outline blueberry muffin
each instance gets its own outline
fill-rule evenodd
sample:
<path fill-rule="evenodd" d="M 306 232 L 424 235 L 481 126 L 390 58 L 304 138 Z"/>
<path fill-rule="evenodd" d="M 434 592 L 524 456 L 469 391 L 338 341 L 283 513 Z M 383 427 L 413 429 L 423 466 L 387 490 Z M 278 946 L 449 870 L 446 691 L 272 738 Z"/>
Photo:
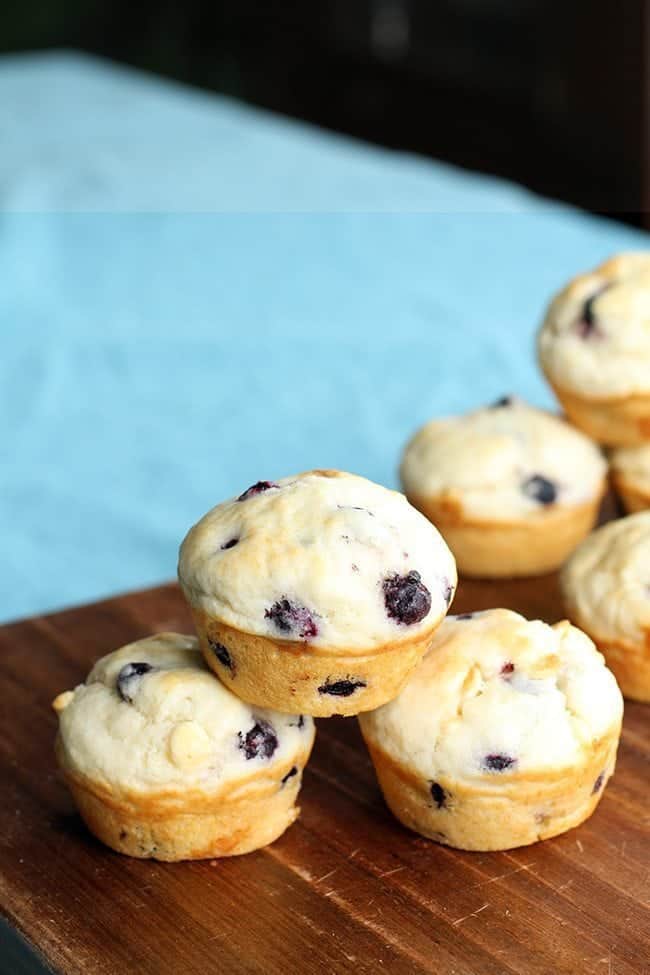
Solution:
<path fill-rule="evenodd" d="M 588 637 L 565 621 L 551 627 L 540 621 L 530 622 L 510 610 L 498 609 L 446 618 L 423 660 L 395 701 L 358 718 L 389 808 L 404 825 L 429 838 L 460 849 L 485 851 L 511 849 L 556 835 L 581 823 L 593 812 L 614 769 L 622 717 L 622 699 L 615 680 Z"/>
<path fill-rule="evenodd" d="M 592 271 L 575 277 L 551 302 L 539 335 L 539 355 L 542 367 L 571 421 L 600 443 L 612 446 L 631 446 L 650 441 L 650 253 L 626 253 L 612 258 Z"/>
<path fill-rule="evenodd" d="M 596 444 L 557 417 L 508 396 L 489 407 L 462 416 L 430 421 L 414 435 L 404 451 L 400 472 L 406 497 L 438 527 L 454 554 L 461 574 L 488 578 L 524 576 L 555 570 L 594 525 L 606 483 L 607 466 Z"/>
<path fill-rule="evenodd" d="M 650 702 L 650 511 L 632 515 L 609 523 L 596 531 L 580 545 L 561 573 L 560 582 L 567 613 L 574 622 L 589 634 L 605 657 L 626 697 Z"/>
<path fill-rule="evenodd" d="M 312 720 L 305 716 L 293 717 L 247 706 L 218 681 L 205 665 L 196 638 L 167 633 L 137 641 L 100 659 L 93 667 L 85 683 L 58 696 L 53 704 L 60 720 L 56 748 L 58 761 L 82 816 L 92 833 L 114 850 L 136 857 L 171 861 L 243 854 L 272 842 L 295 820 L 302 772 L 311 751 L 315 732 Z"/>
<path fill-rule="evenodd" d="M 333 471 L 312 471 L 278 481 L 260 481 L 238 496 L 215 507 L 190 530 L 180 549 L 179 580 L 192 609 L 205 659 L 231 690 L 249 703 L 293 713 L 317 715 L 354 714 L 377 706 L 394 696 L 421 657 L 452 600 L 456 584 L 455 562 L 439 533 L 401 495 L 354 475 Z"/>
<path fill-rule="evenodd" d="M 638 447 L 623 447 L 614 449 L 610 455 L 610 471 L 614 488 L 621 499 L 626 510 L 632 513 L 637 512 L 650 508 L 650 444 Z"/>

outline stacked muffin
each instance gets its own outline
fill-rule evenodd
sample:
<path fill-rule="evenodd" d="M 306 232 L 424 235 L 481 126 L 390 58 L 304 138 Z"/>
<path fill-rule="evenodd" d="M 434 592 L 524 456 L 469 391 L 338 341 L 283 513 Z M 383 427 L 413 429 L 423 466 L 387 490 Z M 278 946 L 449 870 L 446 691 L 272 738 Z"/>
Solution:
<path fill-rule="evenodd" d="M 296 799 L 315 735 L 312 719 L 247 706 L 215 679 L 203 662 L 196 638 L 165 632 L 131 644 L 105 656 L 94 665 L 85 683 L 57 697 L 53 705 L 59 716 L 57 758 L 80 811 L 90 830 L 112 849 L 135 856 L 171 860 L 211 857 L 248 852 L 276 839 L 297 816 Z"/>
<path fill-rule="evenodd" d="M 598 444 L 611 447 L 612 480 L 630 511 L 650 503 L 650 256 L 625 254 L 576 279 L 551 302 L 538 342 L 542 365 L 571 423 L 509 397 L 466 416 L 431 421 L 414 436 L 404 451 L 400 474 L 408 498 L 350 474 L 324 470 L 256 484 L 208 512 L 189 532 L 180 548 L 179 577 L 199 638 L 164 634 L 131 644 L 97 662 L 85 683 L 55 699 L 60 718 L 57 756 L 86 823 L 99 838 L 121 853 L 170 860 L 244 853 L 275 840 L 296 817 L 301 776 L 314 740 L 313 716 L 357 715 L 388 805 L 405 826 L 447 845 L 470 850 L 508 849 L 559 834 L 591 815 L 614 768 L 622 718 L 622 694 L 599 649 L 630 696 L 650 700 L 650 650 L 647 581 L 650 576 L 650 512 L 634 515 L 591 533 L 607 483 L 607 464 Z M 494 578 L 524 576 L 557 569 L 571 556 L 560 578 L 569 614 L 582 629 L 564 621 L 551 627 L 503 608 L 445 618 L 457 585 L 456 563 L 463 574 Z"/>
<path fill-rule="evenodd" d="M 172 860 L 245 853 L 276 839 L 296 817 L 301 775 L 315 738 L 313 715 L 354 714 L 378 706 L 396 696 L 427 649 L 452 600 L 457 583 L 455 561 L 437 530 L 400 495 L 359 477 L 335 471 L 314 471 L 275 482 L 262 481 L 210 511 L 189 533 L 181 546 L 178 575 L 194 616 L 199 639 L 167 633 L 136 642 L 106 656 L 93 667 L 85 683 L 55 699 L 59 720 L 57 758 L 88 828 L 113 849 L 136 856 Z"/>
<path fill-rule="evenodd" d="M 423 654 L 452 600 L 457 583 L 455 562 L 439 532 L 400 495 L 359 477 L 337 471 L 314 471 L 275 482 L 261 481 L 236 499 L 216 506 L 189 532 L 180 549 L 179 579 L 191 608 L 206 662 L 239 697 L 254 704 L 318 716 L 355 714 L 379 706 L 396 695 Z"/>

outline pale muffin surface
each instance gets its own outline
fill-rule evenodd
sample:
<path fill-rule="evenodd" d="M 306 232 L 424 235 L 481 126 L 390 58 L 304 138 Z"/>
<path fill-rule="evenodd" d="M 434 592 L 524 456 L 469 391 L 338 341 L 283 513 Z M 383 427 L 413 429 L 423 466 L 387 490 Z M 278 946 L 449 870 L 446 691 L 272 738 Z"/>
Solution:
<path fill-rule="evenodd" d="M 564 567 L 561 577 L 561 584 L 567 604 L 579 624 L 584 626 L 598 641 L 622 641 L 645 646 L 650 632 L 650 511 L 636 514 L 608 523 L 589 536 L 579 547 Z"/>
<path fill-rule="evenodd" d="M 650 252 L 620 254 L 594 269 L 573 279 L 550 303 L 538 340 L 540 361 L 551 382 L 562 390 L 589 398 L 602 399 L 650 394 Z"/>
<path fill-rule="evenodd" d="M 401 476 L 407 495 L 415 500 L 448 500 L 458 506 L 461 517 L 496 522 L 520 521 L 555 505 L 577 506 L 594 500 L 602 491 L 607 466 L 599 449 L 591 440 L 558 417 L 513 398 L 508 398 L 489 407 L 461 416 L 432 421 L 419 430 L 406 447 L 401 467 Z"/>
<path fill-rule="evenodd" d="M 613 473 L 621 477 L 624 483 L 650 497 L 650 444 L 640 446 L 615 448 L 610 455 L 610 463 Z"/>
<path fill-rule="evenodd" d="M 567 771 L 590 755 L 594 744 L 620 725 L 623 703 L 615 679 L 587 636 L 566 622 L 551 627 L 540 621 L 529 621 L 513 611 L 497 609 L 462 617 L 448 617 L 439 629 L 429 651 L 396 700 L 359 718 L 364 734 L 395 761 L 429 781 L 461 782 L 495 790 L 512 782 Z"/>
<path fill-rule="evenodd" d="M 372 648 L 413 638 L 432 629 L 446 611 L 456 586 L 455 561 L 437 530 L 399 494 L 360 477 L 336 471 L 313 471 L 275 481 L 260 482 L 242 494 L 213 508 L 189 532 L 180 549 L 179 578 L 189 603 L 209 616 L 244 633 L 329 648 Z M 399 618 L 403 592 L 410 601 L 405 618 Z"/>
<path fill-rule="evenodd" d="M 176 634 L 161 634 L 132 643 L 98 660 L 84 684 L 58 696 L 54 705 L 59 715 L 59 739 L 65 768 L 73 775 L 117 794 L 177 794 L 182 801 L 186 790 L 212 794 L 239 780 L 290 761 L 293 755 L 308 752 L 314 737 L 314 724 L 308 716 L 298 717 L 248 706 L 239 700 L 207 669 L 195 638 Z"/>

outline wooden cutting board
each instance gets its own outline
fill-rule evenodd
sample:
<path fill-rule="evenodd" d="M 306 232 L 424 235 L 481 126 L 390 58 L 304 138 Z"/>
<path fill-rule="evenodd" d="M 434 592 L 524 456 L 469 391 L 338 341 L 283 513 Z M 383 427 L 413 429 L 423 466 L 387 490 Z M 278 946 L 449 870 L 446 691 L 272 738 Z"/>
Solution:
<path fill-rule="evenodd" d="M 177 587 L 171 585 L 0 628 L 1 773 L 0 832 L 0 909 L 55 971 L 83 975 L 248 973 L 298 975 L 313 973 L 435 973 L 439 975 L 560 975 L 639 975 L 650 972 L 650 706 L 627 703 L 618 769 L 596 813 L 586 824 L 556 839 L 508 853 L 463 854 L 429 842 L 402 828 L 386 810 L 354 718 L 319 720 L 315 751 L 305 774 L 299 821 L 272 847 L 240 858 L 169 865 L 126 858 L 100 846 L 84 829 L 55 768 L 52 749 L 56 720 L 49 703 L 56 693 L 80 682 L 96 657 L 152 631 L 190 629 L 189 617 Z M 456 612 L 505 605 L 551 622 L 562 616 L 556 578 L 551 576 L 512 583 L 462 583 L 454 606 Z"/>

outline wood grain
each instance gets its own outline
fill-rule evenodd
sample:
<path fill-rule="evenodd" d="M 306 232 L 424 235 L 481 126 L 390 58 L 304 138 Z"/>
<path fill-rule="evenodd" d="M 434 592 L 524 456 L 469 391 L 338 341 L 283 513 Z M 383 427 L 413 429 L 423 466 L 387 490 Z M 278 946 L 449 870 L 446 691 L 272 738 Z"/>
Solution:
<path fill-rule="evenodd" d="M 583 975 L 642 975 L 650 972 L 650 808 L 647 801 L 650 766 L 650 707 L 627 703 L 618 769 L 595 815 L 583 826 L 556 839 L 508 853 L 476 854 L 455 852 L 408 833 L 386 811 L 354 719 L 319 720 L 315 753 L 304 778 L 301 819 L 274 846 L 238 859 L 170 865 L 127 859 L 101 847 L 84 829 L 54 766 L 52 747 L 56 722 L 49 703 L 56 693 L 82 680 L 96 657 L 152 631 L 190 629 L 189 616 L 177 587 L 171 585 L 0 628 L 0 775 L 0 909 L 57 972 L 91 975 L 167 973 L 374 973 L 457 975 Z M 505 605 L 552 622 L 562 615 L 556 577 L 552 576 L 510 583 L 462 582 L 454 607 L 455 612 Z"/>

